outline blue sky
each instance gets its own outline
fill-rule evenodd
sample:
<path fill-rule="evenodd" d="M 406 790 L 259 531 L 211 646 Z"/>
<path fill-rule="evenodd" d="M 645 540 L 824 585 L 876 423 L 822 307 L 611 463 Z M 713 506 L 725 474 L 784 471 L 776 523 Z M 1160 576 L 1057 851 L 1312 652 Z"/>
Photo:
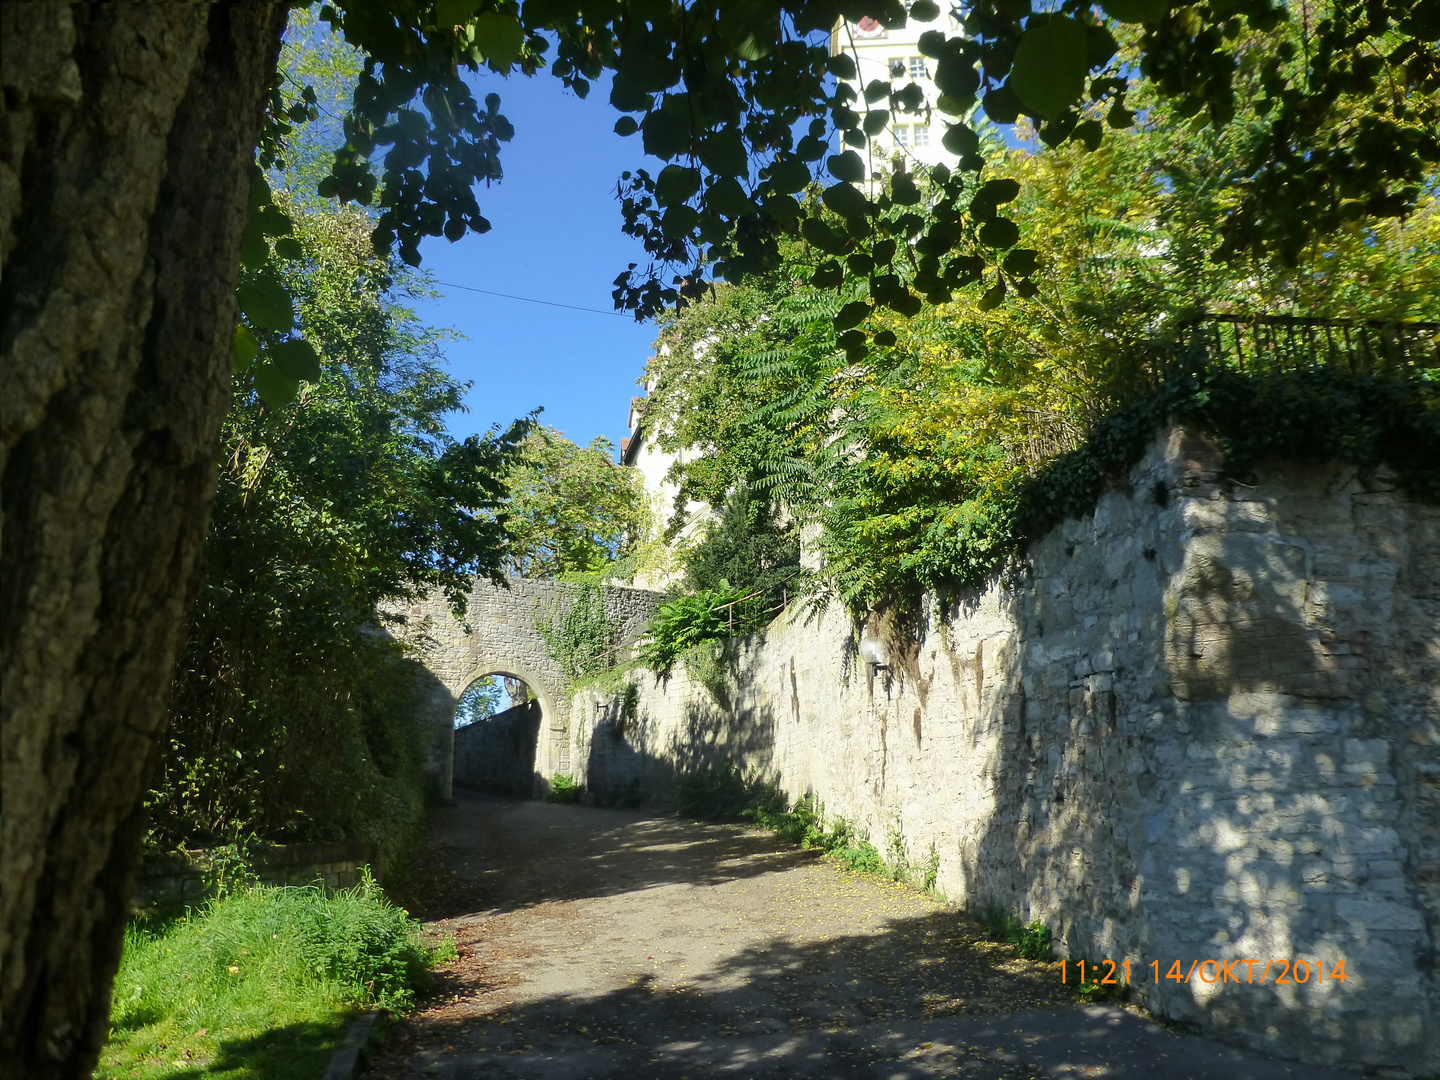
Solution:
<path fill-rule="evenodd" d="M 615 187 L 621 171 L 648 166 L 653 173 L 661 163 L 644 157 L 639 137 L 621 138 L 612 132 L 618 113 L 608 104 L 609 85 L 595 86 L 586 101 L 564 91 L 560 81 L 544 71 L 535 78 L 482 76 L 472 83 L 480 96 L 494 91 L 517 134 L 502 150 L 503 183 L 476 191 L 481 211 L 494 226 L 488 234 L 467 236 L 454 244 L 437 237 L 421 244 L 422 266 L 443 282 L 611 312 L 612 279 L 631 262 L 647 263 L 640 243 L 623 235 Z M 541 420 L 582 444 L 601 434 L 617 443 L 627 433 L 628 405 L 655 337 L 655 329 L 626 316 L 573 311 L 473 293 L 437 284 L 443 299 L 415 304 L 418 315 L 432 325 L 458 330 L 465 338 L 446 347 L 452 373 L 474 384 L 466 401 L 471 412 L 451 417 L 450 432 L 460 438 L 544 406 Z"/>

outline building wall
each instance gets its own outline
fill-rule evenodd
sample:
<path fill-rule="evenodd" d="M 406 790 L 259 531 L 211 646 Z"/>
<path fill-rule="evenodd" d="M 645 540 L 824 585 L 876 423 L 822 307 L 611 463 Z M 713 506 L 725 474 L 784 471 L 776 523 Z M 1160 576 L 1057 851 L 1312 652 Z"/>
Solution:
<path fill-rule="evenodd" d="M 876 79 L 889 82 L 895 92 L 912 82 L 919 86 L 924 96 L 924 107 L 916 113 L 896 112 L 885 129 L 870 140 L 868 147 L 856 151 L 867 160 L 867 169 L 872 176 L 892 171 L 898 161 L 907 171 L 915 166 L 943 163 L 954 168 L 959 158 L 940 145 L 948 123 L 960 118 L 946 116 L 935 107 L 940 95 L 933 81 L 935 61 L 920 55 L 918 47 L 919 36 L 935 28 L 954 35 L 961 28 L 948 12 L 930 23 L 910 22 L 904 28 L 888 29 L 869 17 L 857 23 L 842 22 L 831 35 L 831 52 L 846 54 L 856 61 L 858 76 L 853 84 L 858 102 L 850 107 L 863 114 L 866 108 L 862 90 Z M 883 108 L 889 103 L 881 100 L 870 107 Z"/>
<path fill-rule="evenodd" d="M 1298 1060 L 1428 1075 L 1440 1070 L 1440 998 L 1436 991 L 1440 896 L 1440 508 L 1412 503 L 1385 477 L 1338 466 L 1276 465 L 1253 487 L 1221 482 L 1219 455 L 1203 437 L 1177 429 L 1160 438 L 1144 461 L 1084 519 L 1068 521 L 1032 547 L 1024 571 L 945 612 L 932 605 L 913 623 L 875 615 L 865 629 L 889 651 L 888 671 L 860 661 L 857 628 L 833 607 L 809 620 L 799 611 L 731 649 L 726 677 L 704 687 L 681 667 L 667 683 L 640 677 L 633 718 L 622 721 L 622 699 L 577 698 L 571 748 L 580 775 L 663 799 L 678 772 L 726 757 L 778 780 L 793 797 L 814 792 L 828 813 L 863 825 L 883 850 L 891 833 L 902 835 L 912 864 L 938 856 L 938 888 L 972 909 L 995 904 L 1050 925 L 1062 956 L 1130 961 L 1135 997 L 1151 1009 L 1226 1040 Z M 1282 962 L 1306 964 L 1307 982 L 1277 984 Z M 1177 961 L 1186 981 L 1165 978 Z"/>
<path fill-rule="evenodd" d="M 361 869 L 372 859 L 368 846 L 363 841 L 352 840 L 326 844 L 296 844 L 273 846 L 255 855 L 253 870 L 260 883 L 279 886 L 319 886 L 331 891 L 353 887 L 361 881 Z M 146 861 L 138 874 L 134 907 L 139 911 L 162 915 L 185 906 L 197 906 L 218 892 L 220 872 L 208 850 L 196 850 Z"/>

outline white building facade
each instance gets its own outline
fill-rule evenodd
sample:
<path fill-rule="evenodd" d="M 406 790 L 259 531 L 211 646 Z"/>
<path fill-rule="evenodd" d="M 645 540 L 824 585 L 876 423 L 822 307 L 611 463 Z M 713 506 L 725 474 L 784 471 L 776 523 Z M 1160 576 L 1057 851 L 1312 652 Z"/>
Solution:
<path fill-rule="evenodd" d="M 918 165 L 930 166 L 941 163 L 954 168 L 959 159 L 940 144 L 946 129 L 945 116 L 935 107 L 940 94 L 933 80 L 935 61 L 920 54 L 918 43 L 922 32 L 938 29 L 950 34 L 959 30 L 959 24 L 947 13 L 929 23 L 911 22 L 901 29 L 888 29 L 871 17 L 856 22 L 840 21 L 830 35 L 831 54 L 843 53 L 856 61 L 858 76 L 852 84 L 856 95 L 855 111 L 865 112 L 864 89 L 875 80 L 887 81 L 895 92 L 914 82 L 924 95 L 924 105 L 916 112 L 895 112 L 885 130 L 869 139 L 867 169 L 872 178 L 898 170 L 907 171 Z M 875 102 L 870 108 L 884 108 L 887 101 Z"/>

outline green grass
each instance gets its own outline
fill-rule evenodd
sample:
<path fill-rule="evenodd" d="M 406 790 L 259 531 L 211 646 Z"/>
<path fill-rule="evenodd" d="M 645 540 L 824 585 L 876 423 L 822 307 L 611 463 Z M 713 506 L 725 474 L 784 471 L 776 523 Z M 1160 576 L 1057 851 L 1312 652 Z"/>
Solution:
<path fill-rule="evenodd" d="M 368 874 L 358 887 L 327 896 L 322 889 L 254 886 L 230 893 L 183 917 L 159 924 L 135 923 L 129 928 L 112 1001 L 110 1036 L 95 1075 L 104 1078 L 222 1077 L 237 1080 L 309 1080 L 322 1075 L 349 1019 L 375 1005 L 401 1013 L 412 1008 L 415 992 L 429 982 L 428 968 L 454 956 L 453 941 L 434 951 L 420 941 L 418 925 L 388 901 Z"/>
<path fill-rule="evenodd" d="M 1026 926 L 1014 914 L 994 906 L 984 909 L 979 916 L 979 920 L 993 940 L 1009 943 L 1019 957 L 1032 960 L 1047 961 L 1053 959 L 1052 935 L 1050 929 L 1042 922 L 1036 919 Z"/>

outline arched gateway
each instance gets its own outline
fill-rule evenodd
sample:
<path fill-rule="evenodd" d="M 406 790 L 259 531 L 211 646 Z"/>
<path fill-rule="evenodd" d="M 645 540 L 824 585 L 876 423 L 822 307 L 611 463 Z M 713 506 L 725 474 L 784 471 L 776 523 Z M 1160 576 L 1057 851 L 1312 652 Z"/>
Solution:
<path fill-rule="evenodd" d="M 550 776 L 570 773 L 569 729 L 572 680 L 550 651 L 537 627 L 546 623 L 557 627 L 584 587 L 569 584 L 512 578 L 507 589 L 478 578 L 470 596 L 463 622 L 454 617 L 444 596 L 437 593 L 408 606 L 389 609 L 389 633 L 414 647 L 413 656 L 426 668 L 425 707 L 420 722 L 434 729 L 435 739 L 429 765 L 441 798 L 450 798 L 454 776 L 454 717 L 459 696 L 477 679 L 496 674 L 522 679 L 540 702 L 541 718 L 534 766 L 537 795 L 543 793 Z M 618 643 L 635 639 L 655 609 L 661 594 L 652 591 L 608 585 L 600 590 L 612 637 Z"/>

